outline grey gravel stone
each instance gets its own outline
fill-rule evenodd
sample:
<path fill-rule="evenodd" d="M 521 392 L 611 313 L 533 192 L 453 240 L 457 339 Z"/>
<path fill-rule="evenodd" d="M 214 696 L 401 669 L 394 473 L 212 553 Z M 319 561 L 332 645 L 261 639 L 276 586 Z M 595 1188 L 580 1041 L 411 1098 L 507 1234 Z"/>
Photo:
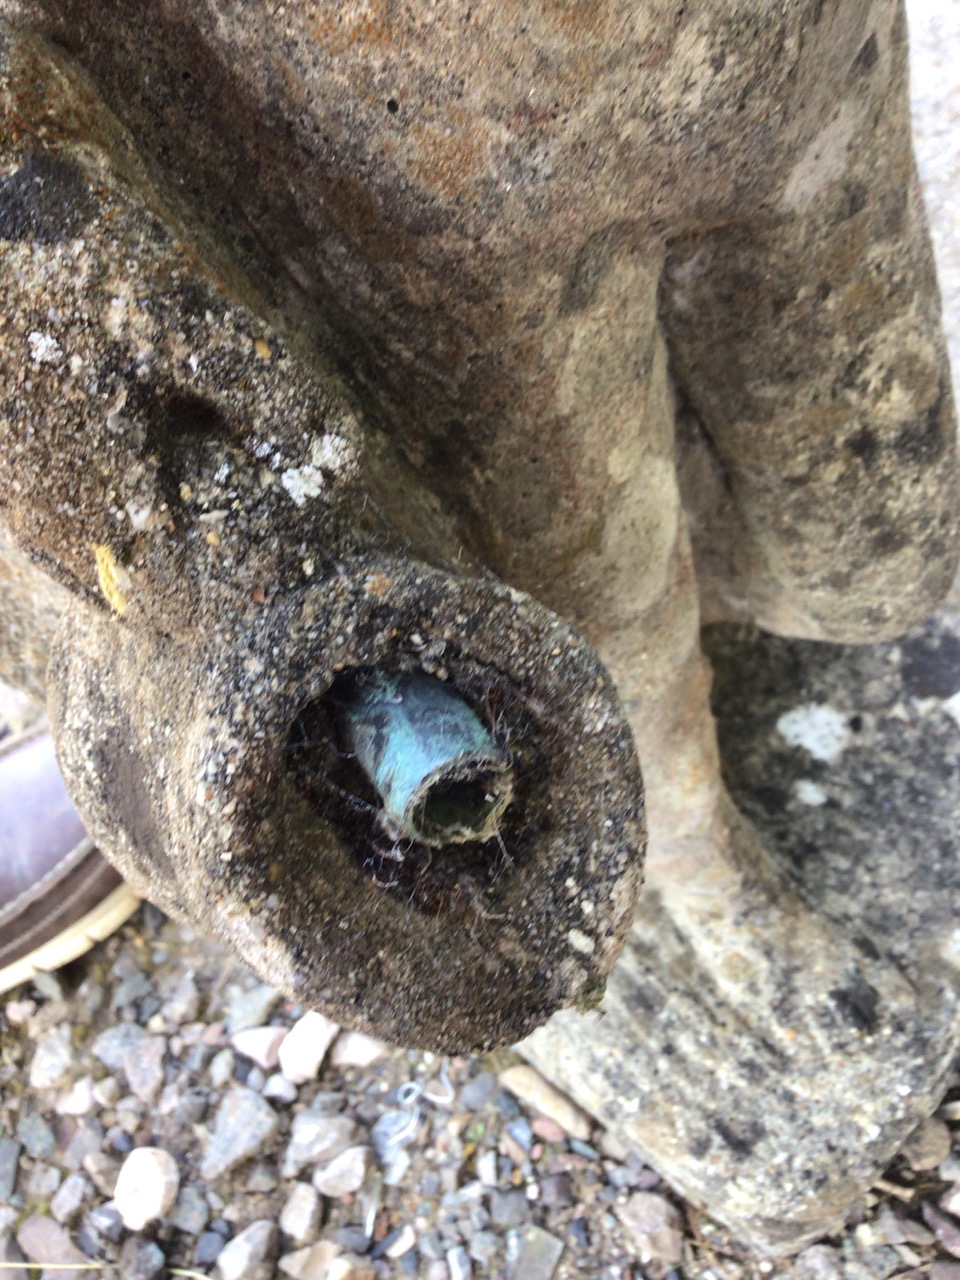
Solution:
<path fill-rule="evenodd" d="M 50 1199 L 59 1187 L 62 1179 L 62 1173 L 53 1166 L 38 1161 L 29 1171 L 26 1178 L 24 1188 L 25 1198 L 29 1201 L 37 1202 Z"/>
<path fill-rule="evenodd" d="M 97 1189 L 104 1195 L 112 1197 L 115 1189 L 120 1168 L 119 1161 L 97 1149 L 87 1154 L 83 1161 L 83 1168 L 90 1177 Z"/>
<path fill-rule="evenodd" d="M 306 1165 L 331 1160 L 345 1150 L 351 1143 L 357 1130 L 354 1122 L 344 1116 L 327 1114 L 314 1103 L 296 1116 L 291 1127 L 291 1139 L 284 1156 L 281 1168 L 281 1175 L 288 1178 L 297 1176 Z"/>
<path fill-rule="evenodd" d="M 475 1233 L 469 1241 L 468 1250 L 472 1259 L 486 1266 L 495 1258 L 500 1248 L 500 1237 L 492 1231 L 482 1230 Z"/>
<path fill-rule="evenodd" d="M 278 1231 L 274 1222 L 264 1219 L 253 1222 L 225 1245 L 217 1258 L 217 1272 L 221 1280 L 270 1280 L 273 1274 L 273 1259 L 276 1254 Z"/>
<path fill-rule="evenodd" d="M 135 1054 L 141 1044 L 147 1037 L 147 1033 L 135 1023 L 121 1023 L 108 1028 L 98 1036 L 91 1047 L 93 1054 L 112 1072 L 124 1072 L 127 1059 Z"/>
<path fill-rule="evenodd" d="M 235 1055 L 231 1049 L 225 1048 L 217 1053 L 210 1062 L 208 1071 L 211 1084 L 216 1088 L 222 1088 L 233 1078 L 236 1061 Z"/>
<path fill-rule="evenodd" d="M 116 1243 L 123 1237 L 124 1231 L 123 1221 L 115 1205 L 112 1200 L 95 1207 L 87 1214 L 84 1221 L 97 1235 Z"/>
<path fill-rule="evenodd" d="M 492 1100 L 497 1089 L 497 1079 L 490 1071 L 481 1071 L 464 1085 L 460 1091 L 460 1104 L 465 1111 L 480 1111 Z"/>
<path fill-rule="evenodd" d="M 125 1241 L 121 1250 L 118 1264 L 120 1276 L 125 1280 L 158 1280 L 165 1273 L 166 1259 L 161 1247 L 151 1240 L 136 1236 L 131 1236 Z"/>
<path fill-rule="evenodd" d="M 362 1145 L 356 1145 L 349 1148 L 315 1171 L 312 1178 L 313 1185 L 323 1196 L 336 1197 L 352 1193 L 360 1189 L 364 1182 L 368 1165 L 370 1149 Z"/>
<path fill-rule="evenodd" d="M 227 1030 L 230 1034 L 266 1023 L 270 1014 L 282 998 L 279 992 L 264 984 L 253 982 L 248 985 L 233 985 L 229 987 L 226 994 Z"/>
<path fill-rule="evenodd" d="M 90 1181 L 82 1173 L 72 1172 L 63 1182 L 50 1201 L 50 1210 L 54 1218 L 62 1224 L 68 1224 L 75 1218 L 92 1189 Z"/>
<path fill-rule="evenodd" d="M 192 972 L 189 971 L 180 976 L 172 992 L 161 1006 L 161 1014 L 167 1022 L 175 1026 L 180 1026 L 186 1023 L 195 1021 L 198 1015 L 200 1002 L 200 995 Z"/>
<path fill-rule="evenodd" d="M 99 1153 L 103 1142 L 104 1135 L 102 1125 L 96 1117 L 88 1117 L 79 1124 L 63 1153 L 61 1163 L 67 1168 L 72 1170 L 79 1169 L 90 1155 Z"/>
<path fill-rule="evenodd" d="M 4 1280 L 30 1280 L 30 1274 L 26 1268 L 15 1265 L 26 1261 L 25 1255 L 20 1248 L 11 1232 L 5 1231 L 0 1234 L 0 1262 L 3 1266 L 3 1272 Z"/>
<path fill-rule="evenodd" d="M 539 1226 L 529 1225 L 521 1233 L 518 1253 L 512 1269 L 513 1280 L 551 1280 L 561 1257 L 564 1248 L 563 1242 Z"/>
<path fill-rule="evenodd" d="M 8 1137 L 0 1137 L 0 1202 L 6 1202 L 13 1193 L 17 1177 L 21 1147 L 20 1142 Z"/>
<path fill-rule="evenodd" d="M 216 1261 L 225 1244 L 224 1237 L 216 1231 L 204 1231 L 199 1237 L 194 1248 L 193 1259 L 194 1264 L 198 1266 L 207 1266 Z"/>
<path fill-rule="evenodd" d="M 640 1261 L 644 1263 L 655 1260 L 670 1264 L 679 1263 L 682 1258 L 682 1235 L 680 1215 L 674 1205 L 664 1197 L 652 1192 L 637 1192 L 632 1195 L 624 1205 L 618 1208 L 618 1215 L 631 1234 L 637 1245 Z"/>
<path fill-rule="evenodd" d="M 21 1113 L 17 1126 L 17 1136 L 25 1151 L 35 1159 L 48 1159 L 54 1156 L 56 1146 L 54 1133 L 48 1122 L 37 1112 L 27 1111 Z"/>
<path fill-rule="evenodd" d="M 491 1222 L 497 1227 L 506 1228 L 519 1226 L 526 1221 L 529 1211 L 529 1202 L 524 1191 L 517 1189 L 495 1190 L 491 1192 L 489 1201 Z"/>
<path fill-rule="evenodd" d="M 70 1070 L 75 1055 L 70 1036 L 70 1027 L 68 1023 L 62 1023 L 44 1036 L 37 1045 L 29 1070 L 28 1081 L 31 1088 L 40 1089 L 48 1089 L 57 1086 Z"/>
<path fill-rule="evenodd" d="M 258 1152 L 277 1130 L 278 1122 L 276 1113 L 257 1093 L 242 1086 L 235 1086 L 224 1098 L 217 1111 L 212 1132 L 200 1168 L 203 1179 L 215 1179 Z"/>
<path fill-rule="evenodd" d="M 198 1187 L 188 1184 L 181 1187 L 175 1206 L 168 1216 L 169 1222 L 180 1231 L 192 1236 L 199 1236 L 211 1216 L 206 1199 Z"/>
<path fill-rule="evenodd" d="M 157 1035 L 146 1035 L 136 1048 L 128 1051 L 124 1058 L 124 1071 L 132 1091 L 142 1101 L 149 1104 L 155 1100 L 163 1083 L 163 1063 L 167 1045 L 164 1037 Z"/>
<path fill-rule="evenodd" d="M 457 1246 L 447 1251 L 446 1259 L 450 1280 L 470 1280 L 473 1270 L 469 1254 L 463 1246 Z"/>
<path fill-rule="evenodd" d="M 17 1243 L 30 1262 L 60 1265 L 86 1263 L 90 1260 L 76 1248 L 66 1230 L 51 1218 L 33 1214 L 21 1224 L 17 1232 Z M 67 1280 L 80 1280 L 83 1273 L 59 1272 Z"/>

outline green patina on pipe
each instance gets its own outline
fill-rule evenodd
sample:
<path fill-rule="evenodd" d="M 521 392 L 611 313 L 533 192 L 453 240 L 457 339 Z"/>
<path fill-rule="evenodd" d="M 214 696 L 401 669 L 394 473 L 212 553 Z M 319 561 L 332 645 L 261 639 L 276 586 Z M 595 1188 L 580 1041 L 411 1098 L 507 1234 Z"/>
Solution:
<path fill-rule="evenodd" d="M 421 673 L 375 673 L 363 678 L 341 716 L 347 745 L 377 790 L 386 815 L 398 835 L 433 845 L 492 839 L 498 832 L 499 821 L 512 796 L 512 774 L 508 759 L 466 701 L 449 685 Z"/>

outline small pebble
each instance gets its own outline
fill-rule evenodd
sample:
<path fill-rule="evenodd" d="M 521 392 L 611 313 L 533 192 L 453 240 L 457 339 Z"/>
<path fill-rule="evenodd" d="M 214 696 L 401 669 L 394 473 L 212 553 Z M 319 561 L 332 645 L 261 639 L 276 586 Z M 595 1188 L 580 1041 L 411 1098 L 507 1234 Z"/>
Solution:
<path fill-rule="evenodd" d="M 0 1203 L 8 1202 L 13 1193 L 17 1178 L 21 1148 L 21 1144 L 10 1137 L 0 1137 Z"/>
<path fill-rule="evenodd" d="M 226 992 L 226 1020 L 228 1033 L 232 1034 L 250 1027 L 265 1025 L 270 1014 L 282 998 L 279 992 L 265 984 L 253 983 L 249 986 L 231 985 Z"/>
<path fill-rule="evenodd" d="M 52 1198 L 50 1204 L 50 1211 L 55 1219 L 62 1224 L 68 1224 L 75 1218 L 92 1189 L 90 1181 L 82 1173 L 74 1172 L 67 1176 Z"/>
<path fill-rule="evenodd" d="M 446 1259 L 450 1280 L 470 1280 L 472 1273 L 472 1266 L 469 1254 L 463 1246 L 457 1246 L 447 1251 Z"/>
<path fill-rule="evenodd" d="M 512 1273 L 516 1280 L 551 1280 L 563 1251 L 563 1242 L 542 1228 L 534 1225 L 529 1225 L 521 1232 L 519 1248 Z"/>
<path fill-rule="evenodd" d="M 901 1149 L 901 1155 L 915 1172 L 922 1172 L 936 1168 L 946 1160 L 951 1151 L 951 1135 L 948 1126 L 938 1117 L 927 1117 L 911 1134 Z"/>
<path fill-rule="evenodd" d="M 48 1159 L 54 1156 L 56 1145 L 54 1133 L 50 1125 L 42 1116 L 34 1111 L 21 1112 L 16 1131 L 17 1137 L 28 1155 L 36 1159 Z"/>
<path fill-rule="evenodd" d="M 48 1089 L 56 1087 L 69 1071 L 74 1062 L 75 1052 L 71 1042 L 69 1024 L 63 1023 L 46 1034 L 37 1045 L 28 1074 L 28 1082 L 31 1089 Z"/>
<path fill-rule="evenodd" d="M 207 1148 L 200 1165 L 200 1176 L 206 1180 L 214 1180 L 257 1152 L 272 1138 L 278 1127 L 277 1114 L 257 1093 L 242 1086 L 234 1086 L 225 1096 L 217 1111 Z"/>
<path fill-rule="evenodd" d="M 329 1056 L 331 1064 L 338 1067 L 350 1067 L 365 1068 L 386 1055 L 389 1051 L 389 1046 L 384 1042 L 361 1032 L 345 1031 L 339 1034 L 333 1044 Z"/>
<path fill-rule="evenodd" d="M 119 1175 L 120 1165 L 113 1157 L 101 1151 L 91 1151 L 83 1159 L 82 1166 L 99 1192 L 108 1197 L 113 1197 Z"/>
<path fill-rule="evenodd" d="M 252 1223 L 226 1244 L 217 1257 L 217 1270 L 220 1280 L 270 1280 L 274 1273 L 273 1262 L 276 1252 L 278 1233 L 276 1224 L 263 1218 Z"/>
<path fill-rule="evenodd" d="M 316 1103 L 295 1116 L 291 1128 L 291 1136 L 281 1164 L 281 1177 L 294 1178 L 305 1166 L 323 1161 L 329 1162 L 350 1146 L 355 1135 L 356 1127 L 353 1121 L 345 1117 L 316 1110 Z"/>
<path fill-rule="evenodd" d="M 118 1262 L 118 1271 L 123 1280 L 160 1280 L 166 1269 L 166 1258 L 161 1248 L 153 1241 L 136 1236 L 131 1236 L 123 1243 Z"/>
<path fill-rule="evenodd" d="M 589 1117 L 566 1096 L 549 1083 L 533 1067 L 523 1064 L 511 1067 L 500 1073 L 499 1080 L 502 1085 L 516 1095 L 527 1106 L 556 1121 L 571 1138 L 585 1140 L 589 1138 L 592 1126 Z"/>
<path fill-rule="evenodd" d="M 641 1263 L 656 1261 L 673 1265 L 682 1261 L 682 1225 L 679 1213 L 673 1204 L 660 1195 L 650 1192 L 636 1192 L 617 1211 L 620 1220 L 631 1233 L 637 1245 Z"/>
<path fill-rule="evenodd" d="M 233 1079 L 236 1062 L 235 1056 L 232 1050 L 228 1048 L 223 1048 L 211 1059 L 208 1069 L 208 1073 L 211 1084 L 216 1088 L 223 1088 Z"/>
<path fill-rule="evenodd" d="M 16 1235 L 17 1244 L 31 1263 L 43 1263 L 63 1267 L 69 1264 L 84 1264 L 90 1260 L 75 1246 L 65 1228 L 50 1218 L 39 1215 L 30 1215 L 20 1226 Z"/>
<path fill-rule="evenodd" d="M 293 1280 L 325 1280 L 329 1266 L 340 1251 L 340 1246 L 331 1241 L 325 1240 L 280 1257 L 278 1267 L 283 1274 L 293 1277 Z"/>
<path fill-rule="evenodd" d="M 279 1063 L 282 1073 L 295 1084 L 304 1083 L 315 1078 L 329 1048 L 339 1031 L 338 1025 L 317 1012 L 309 1011 L 297 1020 L 279 1047 Z"/>
<path fill-rule="evenodd" d="M 396 1231 L 388 1244 L 385 1240 L 384 1256 L 391 1259 L 399 1259 L 409 1252 L 416 1244 L 416 1234 L 411 1224 L 406 1224 Z"/>
<path fill-rule="evenodd" d="M 216 1261 L 223 1248 L 225 1243 L 223 1235 L 212 1230 L 208 1230 L 201 1233 L 196 1242 L 193 1254 L 193 1263 L 197 1266 L 207 1266 Z"/>
<path fill-rule="evenodd" d="M 358 1145 L 349 1148 L 337 1156 L 330 1163 L 315 1170 L 312 1178 L 313 1186 L 323 1195 L 329 1197 L 337 1197 L 355 1192 L 363 1185 L 366 1175 L 369 1158 L 369 1147 Z"/>
<path fill-rule="evenodd" d="M 119 1173 L 114 1194 L 116 1207 L 126 1227 L 131 1230 L 140 1231 L 148 1224 L 166 1215 L 174 1206 L 179 1188 L 180 1176 L 177 1162 L 169 1152 L 157 1147 L 135 1148 L 125 1159 Z"/>
<path fill-rule="evenodd" d="M 316 1233 L 320 1219 L 321 1209 L 320 1195 L 310 1183 L 296 1182 L 279 1215 L 279 1225 L 282 1232 L 296 1242 L 302 1244 L 313 1238 Z"/>
<path fill-rule="evenodd" d="M 529 1202 L 524 1191 L 517 1189 L 510 1190 L 495 1190 L 491 1192 L 489 1201 L 491 1222 L 496 1226 L 502 1228 L 517 1227 L 526 1221 L 529 1210 Z"/>
<path fill-rule="evenodd" d="M 481 1071 L 464 1085 L 460 1091 L 460 1103 L 465 1110 L 472 1112 L 480 1111 L 491 1102 L 496 1092 L 497 1086 L 496 1078 L 490 1071 Z"/>
<path fill-rule="evenodd" d="M 292 1103 L 298 1098 L 298 1090 L 296 1085 L 279 1072 L 268 1077 L 261 1092 L 263 1096 L 283 1103 Z"/>
<path fill-rule="evenodd" d="M 251 1060 L 264 1071 L 271 1071 L 279 1063 L 279 1049 L 288 1032 L 287 1027 L 265 1026 L 242 1030 L 231 1037 L 230 1044 L 236 1053 Z"/>
<path fill-rule="evenodd" d="M 91 1076 L 84 1076 L 73 1083 L 69 1091 L 58 1100 L 55 1109 L 58 1115 L 80 1116 L 85 1115 L 95 1108 L 96 1102 L 93 1082 Z"/>

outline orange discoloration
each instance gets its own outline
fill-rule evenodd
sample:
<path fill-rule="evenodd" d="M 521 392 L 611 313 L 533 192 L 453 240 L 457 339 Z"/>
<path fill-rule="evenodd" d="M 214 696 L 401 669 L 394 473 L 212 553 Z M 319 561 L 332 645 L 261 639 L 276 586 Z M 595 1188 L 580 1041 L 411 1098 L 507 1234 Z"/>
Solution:
<path fill-rule="evenodd" d="M 309 28 L 311 37 L 333 55 L 341 55 L 359 46 L 378 47 L 389 46 L 393 41 L 389 0 L 361 0 L 361 3 L 330 4 L 323 7 L 320 14 Z"/>
<path fill-rule="evenodd" d="M 425 186 L 446 197 L 453 198 L 465 193 L 476 180 L 490 171 L 490 154 L 493 140 L 489 125 L 461 107 L 453 107 L 449 112 L 445 122 L 421 125 L 412 130 L 418 149 L 409 166 Z"/>

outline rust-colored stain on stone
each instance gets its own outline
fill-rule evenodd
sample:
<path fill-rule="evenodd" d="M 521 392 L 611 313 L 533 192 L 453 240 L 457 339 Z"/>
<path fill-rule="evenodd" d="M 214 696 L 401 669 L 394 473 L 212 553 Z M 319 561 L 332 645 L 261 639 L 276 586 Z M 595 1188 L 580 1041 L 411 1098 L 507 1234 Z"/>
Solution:
<path fill-rule="evenodd" d="M 393 37 L 390 18 L 390 5 L 388 0 L 361 0 L 361 3 L 328 5 L 321 8 L 321 12 L 308 29 L 313 39 L 333 55 L 340 55 L 356 48 L 375 48 L 390 45 Z"/>
<path fill-rule="evenodd" d="M 464 107 L 451 107 L 444 121 L 414 127 L 413 136 L 418 148 L 409 164 L 410 170 L 428 187 L 445 197 L 454 198 L 466 192 L 474 182 L 490 170 L 492 135 L 489 126 Z"/>

